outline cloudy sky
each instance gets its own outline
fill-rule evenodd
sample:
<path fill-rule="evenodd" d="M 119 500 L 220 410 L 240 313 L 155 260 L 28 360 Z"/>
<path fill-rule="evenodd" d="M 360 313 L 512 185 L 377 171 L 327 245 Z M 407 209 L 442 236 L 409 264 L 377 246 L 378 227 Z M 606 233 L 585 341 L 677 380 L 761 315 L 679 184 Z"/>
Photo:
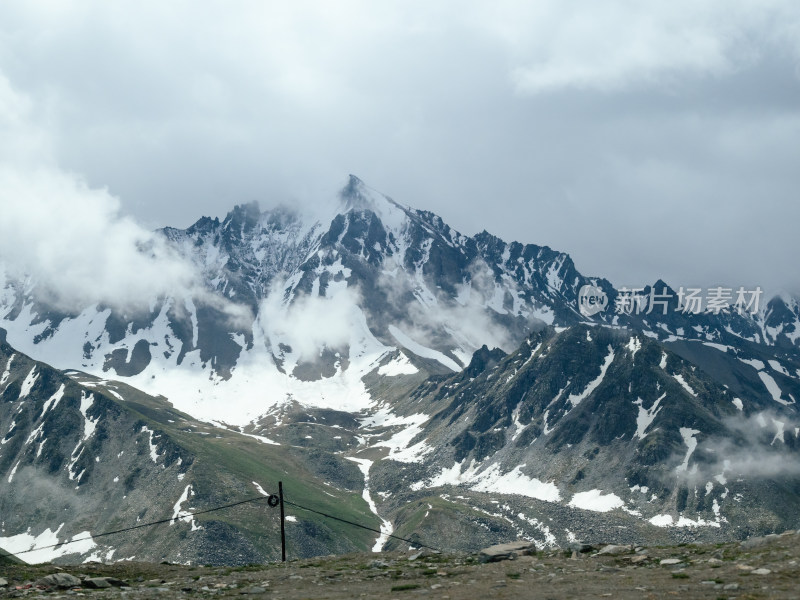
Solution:
<path fill-rule="evenodd" d="M 564 1 L 546 0 L 475 2 L 397 1 L 148 1 L 138 2 L 11 0 L 0 4 L 0 178 L 2 203 L 21 219 L 30 200 L 25 181 L 59 205 L 59 221 L 46 228 L 48 209 L 42 206 L 27 227 L 12 226 L 30 236 L 80 230 L 86 211 L 101 205 L 94 229 L 106 219 L 123 227 L 187 226 L 202 215 L 223 216 L 234 204 L 257 199 L 265 207 L 281 202 L 331 202 L 350 172 L 402 203 L 434 211 L 465 234 L 487 230 L 503 238 L 536 243 L 569 252 L 583 274 L 607 276 L 616 285 L 641 285 L 661 276 L 675 286 L 725 284 L 800 291 L 800 198 L 800 4 L 795 0 Z"/>

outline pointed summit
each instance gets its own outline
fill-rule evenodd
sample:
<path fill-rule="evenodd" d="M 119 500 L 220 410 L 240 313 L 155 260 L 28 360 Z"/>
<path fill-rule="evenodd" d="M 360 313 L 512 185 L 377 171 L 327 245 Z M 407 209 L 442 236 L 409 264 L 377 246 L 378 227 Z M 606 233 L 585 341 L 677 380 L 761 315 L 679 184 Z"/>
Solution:
<path fill-rule="evenodd" d="M 347 212 L 351 210 L 363 210 L 365 209 L 374 210 L 375 199 L 368 188 L 361 179 L 350 173 L 348 182 L 345 187 L 341 190 L 339 195 L 343 202 L 343 212 Z"/>
<path fill-rule="evenodd" d="M 252 201 L 248 203 L 237 205 L 227 214 L 223 222 L 223 229 L 233 228 L 237 230 L 248 231 L 252 230 L 258 223 L 261 216 L 261 209 L 258 201 Z"/>
<path fill-rule="evenodd" d="M 347 185 L 340 191 L 339 196 L 342 203 L 341 213 L 346 213 L 352 211 L 369 211 L 375 213 L 387 227 L 400 228 L 403 224 L 415 211 L 406 206 L 400 205 L 389 197 L 370 187 L 355 175 L 350 174 Z"/>

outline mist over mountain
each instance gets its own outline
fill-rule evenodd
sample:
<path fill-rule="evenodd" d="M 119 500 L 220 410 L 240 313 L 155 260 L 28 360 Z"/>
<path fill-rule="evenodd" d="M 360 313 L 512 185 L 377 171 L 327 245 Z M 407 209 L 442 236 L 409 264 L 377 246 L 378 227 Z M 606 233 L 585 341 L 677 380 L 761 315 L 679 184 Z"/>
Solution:
<path fill-rule="evenodd" d="M 689 310 L 686 290 L 658 281 L 632 295 L 600 277 L 581 274 L 568 254 L 543 246 L 505 241 L 487 232 L 464 236 L 433 213 L 400 204 L 352 176 L 339 194 L 314 212 L 286 206 L 263 211 L 255 203 L 237 205 L 222 219 L 202 218 L 188 228 L 143 232 L 114 214 L 86 233 L 104 241 L 103 222 L 120 232 L 117 254 L 104 261 L 106 246 L 98 247 L 97 260 L 69 250 L 43 268 L 5 256 L 0 268 L 0 325 L 8 334 L 3 359 L 0 471 L 6 485 L 2 503 L 19 515 L 0 534 L 0 546 L 30 526 L 30 540 L 70 538 L 80 532 L 60 530 L 54 514 L 34 515 L 30 480 L 97 501 L 118 483 L 85 460 L 103 465 L 124 449 L 159 438 L 175 459 L 116 463 L 117 473 L 146 473 L 162 465 L 160 477 L 172 478 L 165 499 L 147 501 L 154 511 L 183 505 L 190 484 L 197 504 L 221 498 L 206 474 L 173 466 L 177 458 L 225 470 L 219 477 L 243 492 L 258 475 L 242 456 L 277 462 L 269 480 L 300 468 L 297 484 L 316 491 L 332 485 L 349 509 L 404 535 L 432 536 L 454 549 L 519 535 L 552 547 L 577 539 L 726 539 L 795 526 L 800 481 L 796 467 L 800 428 L 795 406 L 800 394 L 800 301 L 788 295 L 753 300 L 751 290 L 701 290 L 699 310 Z M 191 561 L 206 560 L 200 549 L 220 541 L 207 527 L 165 543 L 158 558 L 179 551 Z M 308 530 L 300 536 L 303 555 L 376 545 L 368 536 L 321 542 Z M 223 457 L 175 421 L 226 439 L 251 439 Z M 260 560 L 269 554 L 236 521 L 228 534 L 243 544 L 238 560 Z M 102 547 L 109 559 L 136 552 L 143 539 L 134 536 L 123 544 Z M 54 425 L 58 382 L 70 392 Z M 103 517 L 101 525 L 134 513 L 131 506 Z M 104 424 L 103 441 L 88 434 L 87 423 Z M 114 386 L 147 400 L 147 412 Z M 61 439 L 59 451 L 45 452 L 55 435 Z M 89 404 L 91 389 L 105 390 Z"/>

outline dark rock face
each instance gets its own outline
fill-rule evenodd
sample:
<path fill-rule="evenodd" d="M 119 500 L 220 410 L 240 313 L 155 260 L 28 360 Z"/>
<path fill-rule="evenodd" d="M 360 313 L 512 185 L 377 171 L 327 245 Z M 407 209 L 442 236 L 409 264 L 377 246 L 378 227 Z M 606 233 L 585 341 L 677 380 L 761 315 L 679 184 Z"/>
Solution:
<path fill-rule="evenodd" d="M 106 361 L 102 370 L 106 371 L 113 369 L 116 374 L 120 376 L 127 377 L 137 375 L 143 371 L 149 363 L 151 358 L 148 341 L 140 340 L 136 342 L 131 353 L 130 360 L 127 360 L 128 350 L 123 348 L 114 351 L 106 357 Z"/>
<path fill-rule="evenodd" d="M 800 444 L 795 430 L 785 436 L 784 422 L 796 422 L 794 407 L 780 407 L 767 393 L 749 396 L 745 406 L 734 393 L 657 342 L 633 331 L 577 326 L 560 333 L 547 331 L 535 334 L 514 353 L 496 358 L 494 365 L 486 366 L 488 349 L 477 351 L 470 366 L 477 368 L 424 384 L 411 395 L 414 411 L 425 410 L 431 417 L 413 443 L 423 440 L 431 450 L 418 462 L 413 475 L 399 476 L 385 489 L 401 497 L 418 497 L 402 490 L 405 485 L 417 490 L 436 483 L 441 473 L 449 472 L 449 480 L 460 475 L 467 488 L 487 479 L 494 468 L 496 478 L 513 471 L 521 473 L 523 481 L 534 480 L 557 487 L 563 503 L 573 498 L 574 506 L 606 511 L 582 495 L 616 497 L 615 504 L 647 521 L 663 514 L 677 522 L 681 517 L 725 535 L 736 535 L 742 524 L 719 515 L 736 514 L 745 507 L 773 530 L 794 522 L 799 479 L 794 469 L 778 467 L 797 463 Z M 746 466 L 753 455 L 779 470 L 761 473 Z M 513 485 L 497 493 L 515 494 Z"/>
<path fill-rule="evenodd" d="M 503 351 L 497 348 L 490 350 L 484 345 L 474 353 L 470 362 L 464 370 L 464 374 L 469 377 L 476 377 L 488 369 L 494 368 L 506 355 Z"/>

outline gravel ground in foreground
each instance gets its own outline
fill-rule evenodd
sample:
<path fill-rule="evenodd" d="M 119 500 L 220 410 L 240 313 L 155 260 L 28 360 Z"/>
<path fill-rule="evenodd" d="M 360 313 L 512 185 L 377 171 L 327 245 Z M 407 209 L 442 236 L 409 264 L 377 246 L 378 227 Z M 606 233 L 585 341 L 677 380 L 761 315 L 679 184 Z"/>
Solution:
<path fill-rule="evenodd" d="M 601 553 L 602 546 L 587 552 L 550 551 L 499 562 L 481 563 L 479 555 L 408 552 L 404 553 L 355 554 L 243 567 L 197 567 L 160 564 L 129 563 L 103 564 L 89 563 L 72 567 L 0 565 L 0 598 L 29 597 L 66 598 L 74 597 L 147 599 L 268 597 L 275 600 L 360 598 L 401 599 L 421 597 L 451 600 L 487 598 L 535 598 L 559 600 L 577 598 L 800 598 L 800 535 L 789 531 L 778 536 L 756 538 L 740 543 L 643 548 L 614 547 L 612 554 Z"/>

